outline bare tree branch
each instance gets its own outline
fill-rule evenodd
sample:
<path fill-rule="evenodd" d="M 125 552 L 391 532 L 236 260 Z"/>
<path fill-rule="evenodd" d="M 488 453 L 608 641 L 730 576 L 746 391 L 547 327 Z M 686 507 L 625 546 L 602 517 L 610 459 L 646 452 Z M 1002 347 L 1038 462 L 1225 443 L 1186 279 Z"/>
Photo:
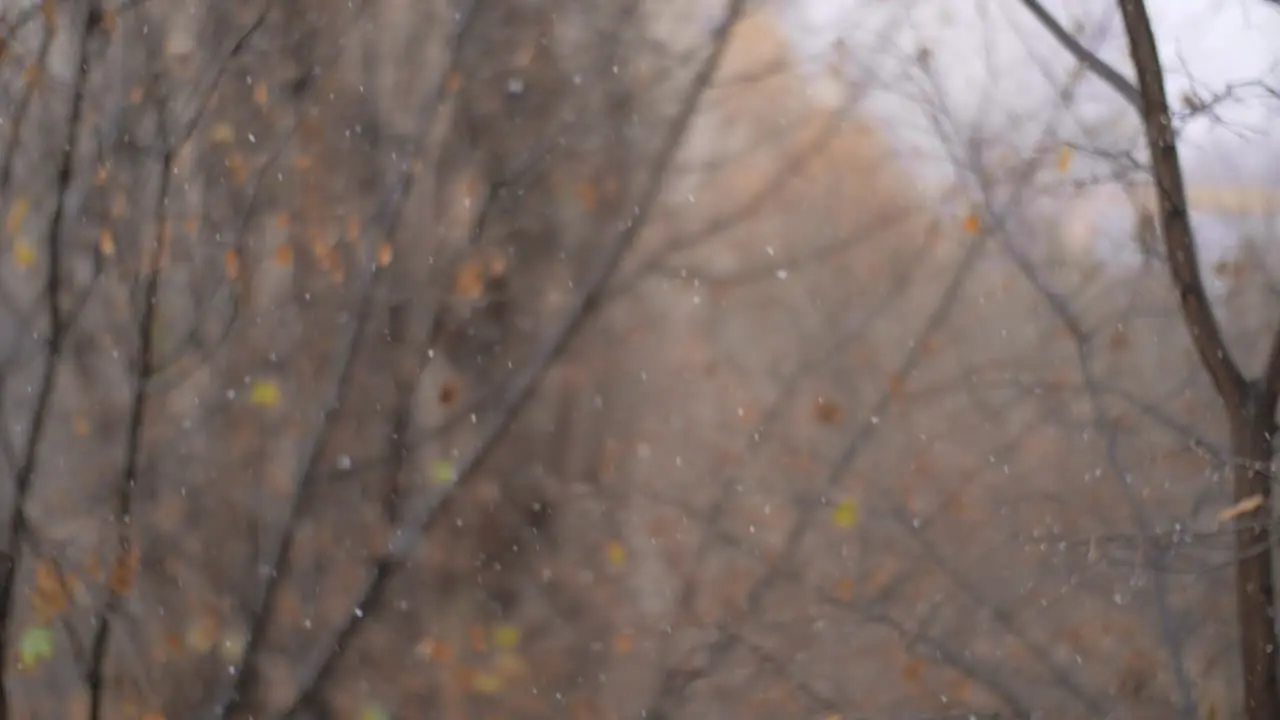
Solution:
<path fill-rule="evenodd" d="M 1120 73 L 1087 48 L 1044 7 L 1038 0 L 1020 0 L 1023 4 L 1058 42 L 1080 62 L 1120 95 L 1128 103 L 1136 109 L 1141 109 L 1141 99 L 1138 89 Z"/>

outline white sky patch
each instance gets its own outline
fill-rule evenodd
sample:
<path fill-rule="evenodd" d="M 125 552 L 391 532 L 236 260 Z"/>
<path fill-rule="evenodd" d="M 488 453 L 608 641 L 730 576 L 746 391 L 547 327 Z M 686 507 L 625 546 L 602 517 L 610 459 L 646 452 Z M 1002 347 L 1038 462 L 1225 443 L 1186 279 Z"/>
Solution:
<path fill-rule="evenodd" d="M 798 54 L 815 76 L 831 77 L 830 65 L 837 55 L 845 86 L 856 86 L 861 109 L 879 125 L 923 188 L 940 196 L 959 186 L 973 193 L 974 179 L 967 171 L 977 155 L 986 166 L 1017 167 L 1034 156 L 1044 158 L 1033 186 L 1043 195 L 1023 204 L 1059 213 L 1074 212 L 1072 182 L 1105 183 L 1116 167 L 1115 156 L 1145 158 L 1145 143 L 1136 113 L 1112 90 L 1080 68 L 1018 0 L 790 0 L 783 13 Z M 1171 103 L 1182 113 L 1193 103 L 1214 101 L 1213 112 L 1182 121 L 1179 146 L 1189 185 L 1208 189 L 1196 197 L 1218 197 L 1238 189 L 1261 204 L 1241 210 L 1240 203 L 1191 204 L 1206 263 L 1230 254 L 1240 235 L 1274 231 L 1280 187 L 1280 8 L 1263 0 L 1148 0 Z M 1132 80 L 1125 33 L 1114 0 L 1043 0 L 1043 5 L 1092 50 Z M 1096 211 L 1098 240 L 1129 235 L 1134 211 L 1119 207 Z M 1079 147 L 1066 174 L 1052 158 L 1063 145 Z M 1113 255 L 1114 241 L 1099 242 L 1095 251 L 1122 264 L 1132 260 Z M 998 178 L 1011 183 L 996 194 L 1014 192 L 1013 171 L 1003 171 Z"/>

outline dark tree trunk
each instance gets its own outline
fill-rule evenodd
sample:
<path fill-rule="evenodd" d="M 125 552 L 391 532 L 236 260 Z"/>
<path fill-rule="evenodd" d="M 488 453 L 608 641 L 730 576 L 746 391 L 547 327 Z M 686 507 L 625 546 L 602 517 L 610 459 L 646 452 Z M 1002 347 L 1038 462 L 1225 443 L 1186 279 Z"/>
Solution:
<path fill-rule="evenodd" d="M 1231 472 L 1236 503 L 1245 503 L 1259 495 L 1263 501 L 1261 508 L 1238 521 L 1236 535 L 1238 559 L 1236 571 L 1236 596 L 1243 668 L 1245 717 L 1249 720 L 1274 720 L 1280 717 L 1280 650 L 1276 630 L 1274 572 L 1270 525 L 1272 521 L 1270 468 L 1276 425 L 1275 415 L 1276 401 L 1274 394 L 1260 387 L 1253 387 L 1244 404 L 1230 415 L 1233 466 Z"/>
<path fill-rule="evenodd" d="M 1165 92 L 1163 70 L 1144 0 L 1117 0 L 1125 25 L 1138 82 L 1138 107 L 1145 126 L 1159 206 L 1160 231 L 1164 238 L 1171 279 L 1194 347 L 1227 411 L 1231 436 L 1233 487 L 1238 506 L 1257 504 L 1257 508 L 1235 519 L 1237 531 L 1237 622 L 1240 634 L 1246 720 L 1280 720 L 1280 678 L 1277 657 L 1280 651 L 1275 622 L 1275 599 L 1270 524 L 1273 520 L 1270 479 L 1277 398 L 1280 393 L 1280 333 L 1274 339 L 1263 380 L 1249 383 L 1228 348 L 1203 285 L 1177 148 L 1176 131 Z"/>

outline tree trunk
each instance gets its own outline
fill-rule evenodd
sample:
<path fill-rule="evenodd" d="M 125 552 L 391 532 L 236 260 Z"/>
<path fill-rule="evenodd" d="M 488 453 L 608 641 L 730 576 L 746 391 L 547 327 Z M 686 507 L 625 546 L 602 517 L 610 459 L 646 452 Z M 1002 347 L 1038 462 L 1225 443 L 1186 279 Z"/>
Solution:
<path fill-rule="evenodd" d="M 1249 720 L 1275 720 L 1280 717 L 1280 646 L 1276 631 L 1274 573 L 1270 525 L 1273 519 L 1271 506 L 1270 469 L 1276 425 L 1276 399 L 1273 393 L 1254 386 L 1242 407 L 1230 412 L 1230 422 L 1233 464 L 1231 471 L 1236 503 L 1243 503 L 1259 495 L 1264 501 L 1260 509 L 1237 521 L 1236 542 L 1237 553 L 1236 584 L 1238 624 L 1241 635 L 1241 654 L 1244 684 L 1245 717 Z"/>

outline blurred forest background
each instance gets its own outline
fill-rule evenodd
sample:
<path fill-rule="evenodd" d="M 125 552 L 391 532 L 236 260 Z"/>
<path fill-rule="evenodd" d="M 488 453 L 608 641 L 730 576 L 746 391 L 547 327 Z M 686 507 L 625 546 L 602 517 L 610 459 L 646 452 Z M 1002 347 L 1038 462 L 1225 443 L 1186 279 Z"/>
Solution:
<path fill-rule="evenodd" d="M 1014 208 L 1033 204 L 1016 191 L 968 194 L 965 206 L 924 193 L 859 105 L 865 86 L 837 80 L 815 90 L 775 9 L 744 3 L 557 0 L 227 0 L 6 0 L 0 4 L 0 467 L 3 718 L 565 718 L 736 719 L 749 718 L 1232 718 L 1240 712 L 1227 437 L 1219 401 L 1198 362 L 1161 258 L 1117 271 Z M 1280 267 L 1260 236 L 1207 269 L 1228 344 L 1249 367 L 1260 364 L 1274 321 Z M 1040 156 L 966 165 L 979 191 L 988 172 L 1030 192 L 1040 174 L 1066 171 L 1072 155 L 1053 143 Z"/>

